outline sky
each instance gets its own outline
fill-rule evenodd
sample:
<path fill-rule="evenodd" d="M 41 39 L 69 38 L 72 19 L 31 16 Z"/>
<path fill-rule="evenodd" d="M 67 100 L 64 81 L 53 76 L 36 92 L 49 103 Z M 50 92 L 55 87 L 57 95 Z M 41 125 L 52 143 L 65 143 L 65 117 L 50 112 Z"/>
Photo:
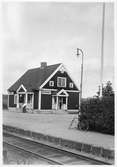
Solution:
<path fill-rule="evenodd" d="M 40 62 L 46 61 L 48 65 L 59 63 L 63 63 L 74 80 L 79 87 L 80 83 L 81 65 L 81 54 L 78 58 L 77 53 L 77 48 L 81 48 L 84 54 L 83 89 L 83 97 L 90 97 L 95 95 L 98 90 L 98 86 L 100 85 L 100 77 L 101 55 L 101 43 L 102 9 L 102 3 L 96 2 L 93 3 L 67 2 L 12 2 L 3 2 L 2 5 L 2 13 L 3 19 L 2 18 L 3 31 L 3 64 L 3 93 L 7 93 L 7 89 L 26 71 L 31 68 L 35 68 L 40 67 Z M 103 84 L 110 80 L 114 85 L 114 7 L 113 3 L 106 3 L 105 14 L 105 28 L 104 51 L 104 63 L 103 80 Z"/>

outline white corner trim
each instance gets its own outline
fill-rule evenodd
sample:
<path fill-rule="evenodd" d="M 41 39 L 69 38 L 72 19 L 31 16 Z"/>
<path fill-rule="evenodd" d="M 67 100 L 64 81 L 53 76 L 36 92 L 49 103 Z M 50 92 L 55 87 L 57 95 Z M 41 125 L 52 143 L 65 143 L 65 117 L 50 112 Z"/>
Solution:
<path fill-rule="evenodd" d="M 18 93 L 21 87 L 23 88 L 26 93 L 27 91 L 23 84 L 21 84 L 17 90 L 16 92 Z"/>
<path fill-rule="evenodd" d="M 80 110 L 80 92 L 79 95 L 79 104 L 77 105 L 79 105 L 78 109 Z"/>
<path fill-rule="evenodd" d="M 14 105 L 15 103 L 17 107 L 17 94 L 14 94 Z"/>
<path fill-rule="evenodd" d="M 58 68 L 46 79 L 46 81 L 38 88 L 42 89 L 49 80 L 56 74 L 63 65 L 64 64 L 60 64 Z"/>
<path fill-rule="evenodd" d="M 38 101 L 38 109 L 41 110 L 41 90 L 39 90 Z"/>
<path fill-rule="evenodd" d="M 17 92 L 17 108 L 19 108 L 19 94 Z"/>
<path fill-rule="evenodd" d="M 32 109 L 34 109 L 34 95 L 33 93 L 32 100 Z"/>
<path fill-rule="evenodd" d="M 25 97 L 25 103 L 27 106 L 28 95 L 26 92 Z"/>

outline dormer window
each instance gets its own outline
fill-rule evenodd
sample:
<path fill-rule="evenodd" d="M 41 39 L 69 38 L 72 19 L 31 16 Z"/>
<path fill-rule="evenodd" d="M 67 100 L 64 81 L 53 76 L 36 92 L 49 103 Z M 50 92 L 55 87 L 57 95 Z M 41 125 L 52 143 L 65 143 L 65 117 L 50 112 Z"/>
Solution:
<path fill-rule="evenodd" d="M 71 88 L 73 88 L 73 83 L 71 81 L 69 84 L 70 89 Z"/>
<path fill-rule="evenodd" d="M 60 87 L 66 87 L 66 78 L 64 77 L 58 77 L 57 80 L 57 86 Z"/>
<path fill-rule="evenodd" d="M 52 87 L 54 86 L 54 81 L 49 81 L 49 86 L 53 86 Z"/>

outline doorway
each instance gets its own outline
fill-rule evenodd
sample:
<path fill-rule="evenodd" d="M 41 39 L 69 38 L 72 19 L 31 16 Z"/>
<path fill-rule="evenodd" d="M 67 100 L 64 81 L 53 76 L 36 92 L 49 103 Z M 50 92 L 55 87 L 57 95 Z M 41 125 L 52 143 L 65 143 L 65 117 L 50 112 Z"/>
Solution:
<path fill-rule="evenodd" d="M 66 110 L 67 108 L 67 98 L 64 96 L 58 96 L 58 109 L 61 110 Z"/>
<path fill-rule="evenodd" d="M 24 104 L 26 99 L 26 95 L 23 93 L 18 95 L 19 97 L 19 108 L 22 108 L 23 104 Z"/>

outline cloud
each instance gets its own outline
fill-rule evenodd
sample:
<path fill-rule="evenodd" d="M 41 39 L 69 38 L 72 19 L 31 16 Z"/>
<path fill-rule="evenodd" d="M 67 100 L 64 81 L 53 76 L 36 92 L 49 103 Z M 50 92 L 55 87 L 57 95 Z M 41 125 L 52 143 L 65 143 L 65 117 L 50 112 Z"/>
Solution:
<path fill-rule="evenodd" d="M 84 96 L 89 96 L 93 94 L 99 83 L 100 64 L 101 50 L 101 35 L 102 3 L 65 3 L 51 2 L 47 3 L 33 2 L 24 2 L 22 3 L 8 2 L 3 4 L 3 12 L 4 38 L 4 50 L 3 55 L 4 65 L 3 70 L 4 80 L 4 92 L 10 85 L 14 81 L 24 73 L 27 69 L 32 68 L 39 67 L 41 61 L 47 61 L 49 65 L 61 62 L 66 65 L 69 70 L 72 74 L 79 86 L 80 82 L 80 76 L 81 56 L 78 58 L 76 55 L 76 49 L 81 48 L 84 53 L 84 82 L 85 80 L 84 93 L 83 91 Z M 113 64 L 114 46 L 113 9 L 113 5 L 110 3 L 106 5 L 106 15 L 105 36 L 104 65 L 104 71 L 108 71 L 106 72 L 104 80 L 113 78 L 113 70 L 114 62 Z"/>

